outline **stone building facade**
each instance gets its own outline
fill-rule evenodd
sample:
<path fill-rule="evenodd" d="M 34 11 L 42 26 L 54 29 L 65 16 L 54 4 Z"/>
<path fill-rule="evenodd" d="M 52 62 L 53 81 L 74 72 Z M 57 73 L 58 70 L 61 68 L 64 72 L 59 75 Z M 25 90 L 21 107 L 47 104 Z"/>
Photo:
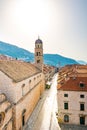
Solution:
<path fill-rule="evenodd" d="M 14 60 L 8 61 L 2 60 L 4 61 L 0 61 L 0 90 L 6 95 L 8 99 L 11 103 L 13 108 L 12 112 L 13 116 L 13 126 L 12 130 L 23 130 L 25 128 L 27 121 L 41 96 L 44 90 L 44 76 L 41 70 L 40 70 L 30 63 L 26 63 L 21 61 Z"/>
<path fill-rule="evenodd" d="M 10 102 L 8 101 L 6 96 L 4 95 L 6 94 L 0 93 L 0 130 L 12 130 L 12 106 Z"/>
<path fill-rule="evenodd" d="M 85 77 L 87 70 L 86 66 L 78 66 L 78 70 L 77 72 L 77 67 L 75 67 L 74 72 L 72 69 L 72 74 L 70 69 L 70 72 L 68 68 L 68 75 L 66 75 L 67 69 L 67 67 L 63 73 L 61 69 L 61 77 L 59 74 L 58 89 L 58 120 L 60 124 L 69 125 L 69 127 L 66 128 L 70 128 L 70 125 L 76 126 L 75 127 L 75 129 L 77 125 L 79 129 L 82 129 L 82 126 L 87 126 L 87 77 Z M 83 70 L 84 68 L 84 71 L 81 71 Z M 77 76 L 75 75 L 76 73 L 77 75 Z M 81 75 L 82 72 L 82 77 Z M 80 76 L 79 74 L 80 72 Z M 85 72 L 85 76 L 84 74 Z M 73 67 L 74 69 L 74 66 Z M 82 70 L 81 69 L 82 67 Z"/>

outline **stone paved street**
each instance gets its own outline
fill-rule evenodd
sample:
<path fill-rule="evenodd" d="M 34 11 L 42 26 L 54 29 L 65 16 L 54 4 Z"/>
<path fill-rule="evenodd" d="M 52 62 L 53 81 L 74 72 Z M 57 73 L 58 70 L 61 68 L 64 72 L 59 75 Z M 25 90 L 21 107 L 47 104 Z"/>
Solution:
<path fill-rule="evenodd" d="M 52 84 L 50 89 L 44 91 L 43 95 L 42 96 L 34 110 L 30 118 L 29 119 L 25 130 L 58 130 L 60 129 L 58 125 L 56 117 L 57 107 L 57 92 L 56 88 L 57 82 L 57 76 L 56 74 L 53 78 Z"/>
<path fill-rule="evenodd" d="M 42 96 L 34 110 L 28 121 L 27 125 L 25 130 L 32 130 L 34 126 L 39 114 L 41 110 L 45 100 L 49 92 L 49 90 L 45 90 Z"/>

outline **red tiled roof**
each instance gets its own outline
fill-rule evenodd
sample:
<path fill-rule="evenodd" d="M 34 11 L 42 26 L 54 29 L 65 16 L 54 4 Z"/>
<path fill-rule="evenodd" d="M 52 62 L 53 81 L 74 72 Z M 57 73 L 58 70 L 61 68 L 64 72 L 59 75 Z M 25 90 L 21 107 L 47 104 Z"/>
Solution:
<path fill-rule="evenodd" d="M 43 72 L 44 74 L 48 73 L 53 70 L 54 70 L 55 67 L 47 65 L 44 65 L 43 68 Z"/>
<path fill-rule="evenodd" d="M 75 79 L 71 78 L 67 81 L 65 82 L 63 83 L 65 84 L 58 84 L 58 90 L 71 91 L 87 91 L 87 77 L 76 77 Z M 84 87 L 80 87 L 80 84 L 81 82 L 84 83 Z"/>

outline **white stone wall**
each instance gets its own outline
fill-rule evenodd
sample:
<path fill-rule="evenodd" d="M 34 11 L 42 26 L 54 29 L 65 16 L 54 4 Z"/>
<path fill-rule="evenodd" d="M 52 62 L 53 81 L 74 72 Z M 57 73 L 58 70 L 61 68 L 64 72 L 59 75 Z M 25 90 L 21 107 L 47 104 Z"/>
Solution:
<path fill-rule="evenodd" d="M 79 119 L 80 115 L 84 115 L 85 117 L 85 125 L 87 125 L 87 92 L 81 91 L 82 92 L 78 91 L 66 91 L 58 90 L 58 107 L 59 117 L 61 118 L 61 122 L 64 122 L 64 115 L 67 114 L 69 115 L 69 124 L 75 124 L 79 125 L 80 123 Z M 84 103 L 85 105 L 85 110 L 84 111 L 80 111 L 80 103 Z M 65 110 L 64 107 L 64 102 L 68 102 L 68 110 Z M 84 98 L 80 98 L 80 95 L 83 95 L 81 94 L 85 95 Z M 64 94 L 68 94 L 68 97 L 64 97 Z"/>
<path fill-rule="evenodd" d="M 0 90 L 4 93 L 5 93 L 7 97 L 11 102 L 13 106 L 13 126 L 14 130 L 20 130 L 18 129 L 22 128 L 22 113 L 24 109 L 26 110 L 25 117 L 25 123 L 26 123 L 33 110 L 35 107 L 35 106 L 40 98 L 41 95 L 44 89 L 44 77 L 43 73 L 39 73 L 31 77 L 29 77 L 29 78 L 17 83 L 13 82 L 12 79 L 11 79 L 6 75 L 2 72 L 0 70 Z M 3 104 L 4 109 L 5 108 L 5 104 Z M 10 128 L 10 123 L 9 126 Z"/>
<path fill-rule="evenodd" d="M 38 74 L 33 76 L 29 78 L 18 83 L 15 83 L 14 86 L 16 93 L 16 98 L 15 102 L 17 102 L 25 95 L 35 87 L 35 85 L 37 85 L 42 79 L 43 81 L 42 77 L 42 73 L 40 73 Z M 22 87 L 24 83 L 24 87 L 22 89 Z M 31 82 L 30 83 L 30 81 L 31 81 Z"/>
<path fill-rule="evenodd" d="M 15 103 L 19 101 L 22 97 L 22 96 L 26 94 L 38 83 L 42 80 L 43 80 L 43 74 L 41 73 L 39 73 L 29 78 L 17 83 L 13 82 L 12 79 L 11 79 L 6 75 L 2 72 L 0 70 L 0 90 L 4 93 L 5 93 L 7 97 L 9 100 L 10 101 L 13 103 Z M 25 86 L 23 87 L 23 91 L 22 89 L 23 83 Z M 23 92 L 25 94 L 22 94 L 22 90 Z M 31 83 L 28 82 L 31 80 Z"/>
<path fill-rule="evenodd" d="M 1 92 L 5 94 L 9 101 L 12 102 L 15 100 L 16 100 L 16 92 L 14 86 L 13 88 L 14 84 L 12 81 L 12 79 L 11 79 L 6 75 L 4 73 L 0 71 L 0 88 Z"/>
<path fill-rule="evenodd" d="M 15 124 L 15 126 L 16 130 L 19 130 L 20 126 L 22 129 L 22 113 L 24 109 L 26 110 L 25 115 L 25 125 L 27 121 L 32 112 L 36 105 L 40 97 L 40 85 L 41 84 L 37 85 L 38 86 L 34 88 L 33 91 L 31 91 L 28 95 L 23 97 L 23 101 L 22 99 L 17 105 L 15 105 L 16 112 L 15 110 L 16 113 L 15 114 L 16 118 L 14 118 L 16 126 Z"/>

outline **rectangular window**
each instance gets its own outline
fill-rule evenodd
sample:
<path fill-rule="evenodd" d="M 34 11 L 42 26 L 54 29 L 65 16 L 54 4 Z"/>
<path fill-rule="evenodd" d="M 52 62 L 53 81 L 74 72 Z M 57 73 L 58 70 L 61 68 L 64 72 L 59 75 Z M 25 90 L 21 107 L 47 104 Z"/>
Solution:
<path fill-rule="evenodd" d="M 80 94 L 80 98 L 84 98 L 84 97 L 83 93 L 81 96 Z"/>
<path fill-rule="evenodd" d="M 85 125 L 85 117 L 80 117 L 80 125 Z"/>
<path fill-rule="evenodd" d="M 64 94 L 64 97 L 68 97 L 68 94 Z"/>
<path fill-rule="evenodd" d="M 80 110 L 83 111 L 84 111 L 84 103 L 81 103 L 80 106 Z"/>
<path fill-rule="evenodd" d="M 68 109 L 68 103 L 64 103 L 64 109 Z"/>

